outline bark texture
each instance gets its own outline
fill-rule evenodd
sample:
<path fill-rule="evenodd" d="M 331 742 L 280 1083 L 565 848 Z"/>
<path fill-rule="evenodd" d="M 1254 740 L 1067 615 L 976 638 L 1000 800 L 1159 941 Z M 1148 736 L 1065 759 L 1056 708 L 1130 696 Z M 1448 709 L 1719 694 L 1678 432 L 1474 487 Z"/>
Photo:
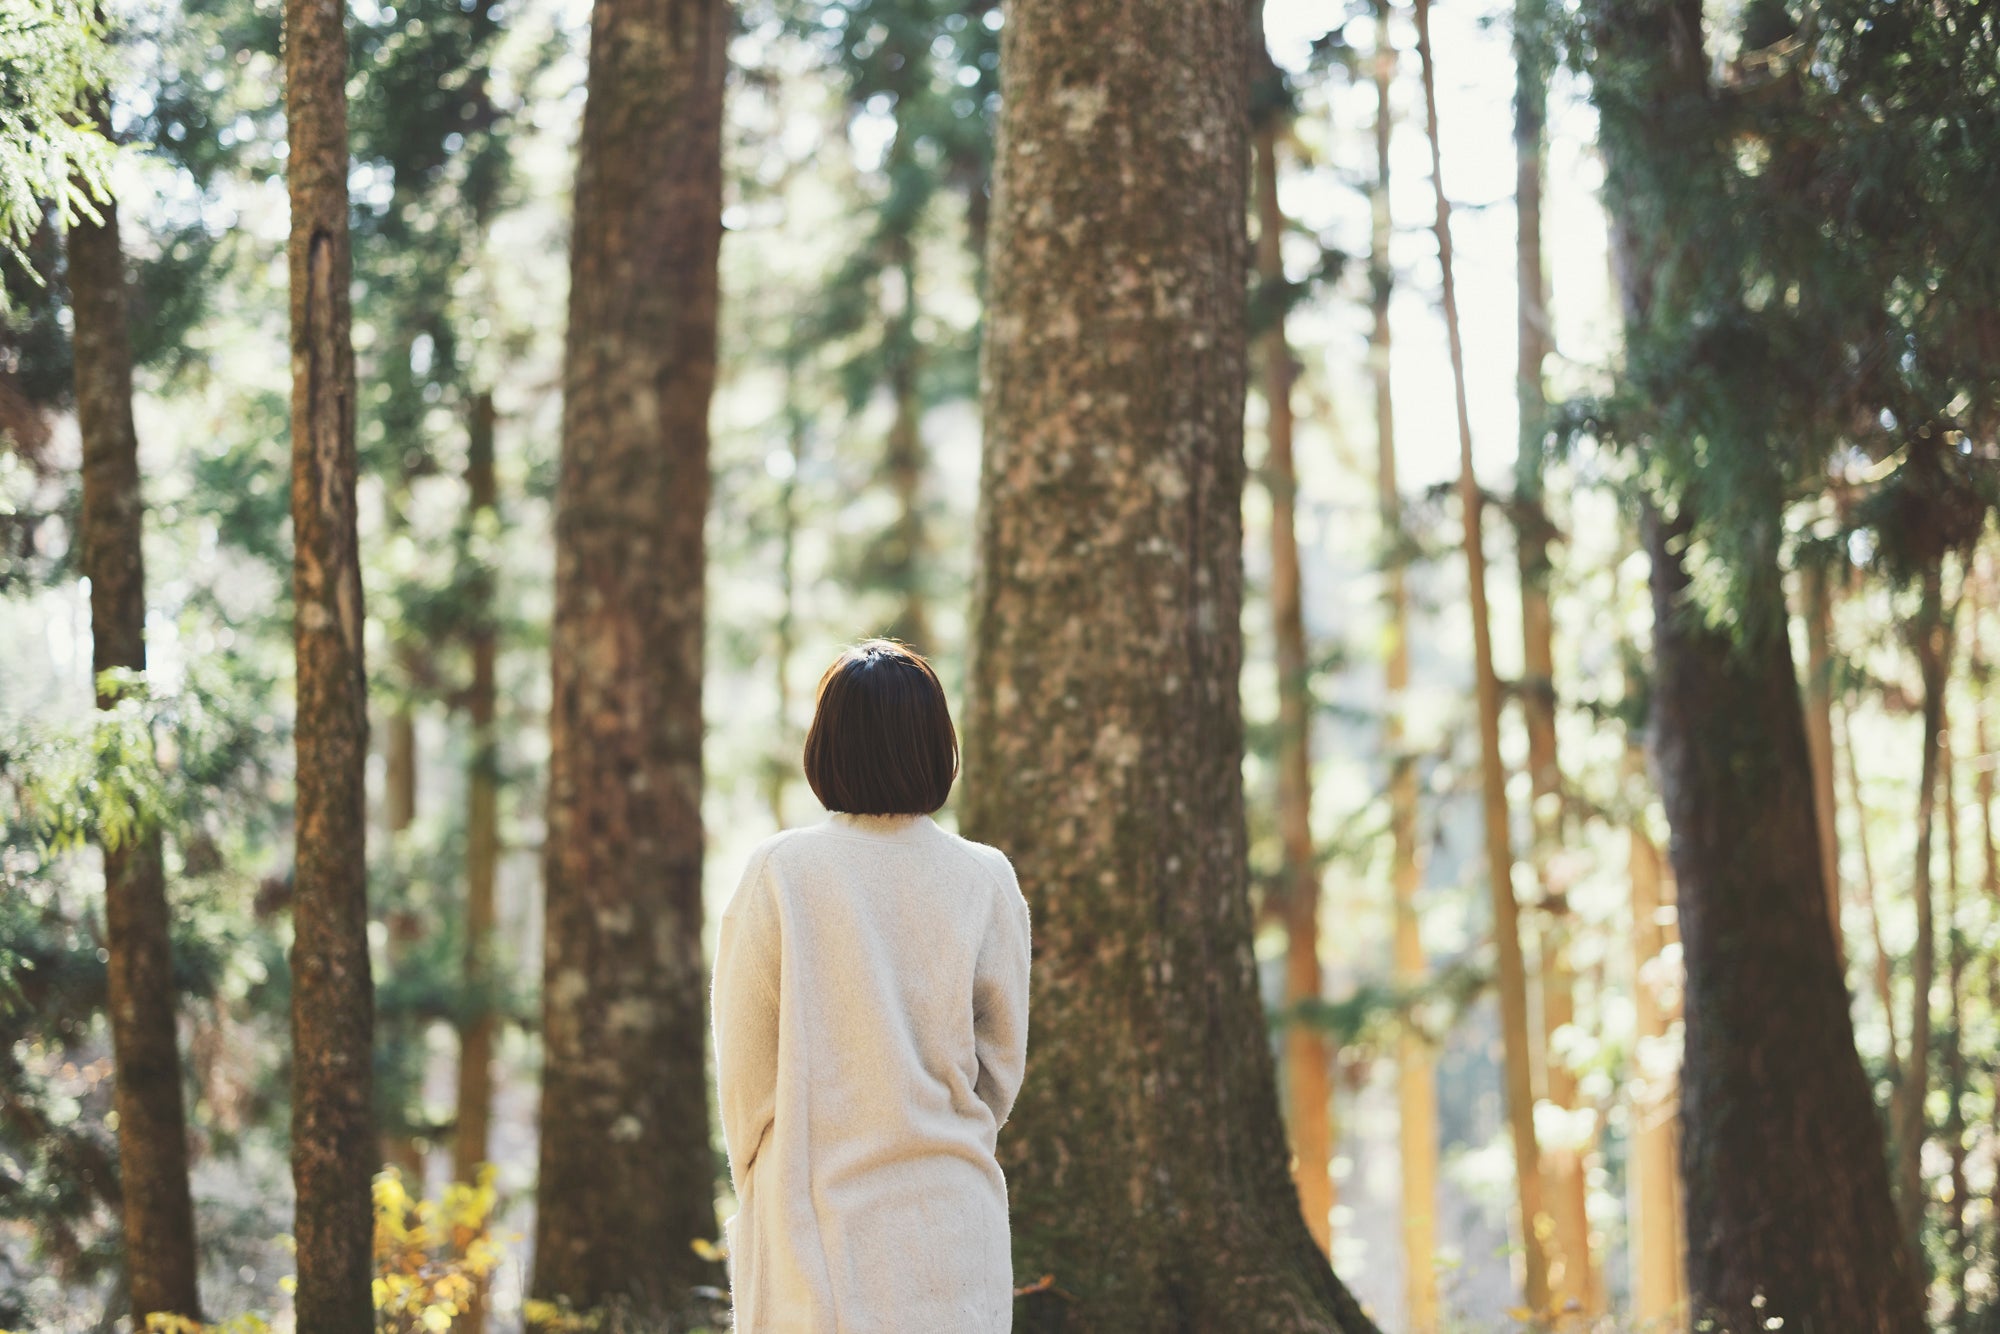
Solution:
<path fill-rule="evenodd" d="M 999 1148 L 1010 1181 L 1018 1281 L 1052 1277 L 1054 1287 L 1024 1299 L 1015 1328 L 1031 1331 L 1372 1331 L 1313 1243 L 1287 1175 L 1273 1069 L 1251 952 L 1241 765 L 1241 500 L 1246 351 L 1249 31 L 1243 6 L 1222 0 L 1019 0 L 1002 33 L 1004 99 L 990 249 L 983 395 L 987 422 L 962 827 L 1012 856 L 1035 917 L 1034 1027 L 1026 1086 Z"/>
<path fill-rule="evenodd" d="M 125 1257 L 132 1315 L 138 1325 L 153 1311 L 198 1318 L 197 1268 L 170 942 L 170 920 L 158 830 L 149 828 L 104 851 L 108 1008 L 112 1034 Z M 68 278 L 74 318 L 73 356 L 78 420 L 83 455 L 82 538 L 84 571 L 90 581 L 94 674 L 120 668 L 143 674 L 146 666 L 143 507 L 132 404 L 132 371 L 125 272 L 115 204 L 103 204 L 101 223 L 80 218 L 68 231 Z M 99 689 L 98 706 L 112 708 L 118 695 Z"/>
<path fill-rule="evenodd" d="M 1391 93 L 1397 65 L 1387 0 L 1375 0 L 1372 75 L 1376 96 L 1374 131 L 1376 172 L 1370 193 L 1371 229 L 1370 278 L 1372 320 L 1369 355 L 1376 429 L 1378 498 L 1386 607 L 1384 755 L 1388 756 L 1394 971 L 1397 986 L 1414 990 L 1428 974 L 1416 902 L 1420 885 L 1417 771 L 1405 737 L 1405 711 L 1410 678 L 1408 557 L 1398 476 L 1391 371 L 1392 220 L 1389 195 L 1393 113 Z M 1435 1205 L 1438 1173 L 1438 1119 L 1434 1055 L 1428 1037 L 1407 1023 L 1398 1036 L 1396 1062 L 1402 1197 L 1402 1242 L 1407 1326 L 1412 1334 L 1435 1334 L 1439 1318 Z"/>
<path fill-rule="evenodd" d="M 1422 72 L 1436 212 L 1433 228 L 1439 250 L 1443 308 L 1455 390 L 1460 466 L 1458 485 L 1472 627 L 1485 851 L 1492 908 L 1506 1106 L 1516 1170 L 1516 1208 L 1523 1267 L 1523 1297 L 1530 1311 L 1547 1312 L 1551 1298 L 1540 1149 L 1536 1136 L 1525 961 L 1519 938 L 1518 907 L 1512 882 L 1513 857 L 1500 737 L 1500 688 L 1494 665 L 1487 593 L 1482 517 L 1485 499 L 1474 470 L 1464 356 L 1456 300 L 1448 198 L 1442 176 L 1435 65 L 1429 36 L 1429 0 L 1417 0 L 1414 11 Z"/>
<path fill-rule="evenodd" d="M 1320 865 L 1311 830 L 1312 777 L 1310 671 L 1302 605 L 1302 582 L 1296 528 L 1296 472 L 1293 453 L 1294 417 L 1291 396 L 1294 365 L 1287 341 L 1281 299 L 1284 277 L 1280 245 L 1285 223 L 1278 196 L 1277 127 L 1270 118 L 1255 135 L 1256 273 L 1270 306 L 1271 327 L 1259 338 L 1263 396 L 1267 407 L 1265 481 L 1272 505 L 1270 599 L 1278 683 L 1278 820 L 1284 859 L 1284 909 L 1287 937 L 1284 1001 L 1288 1010 L 1322 997 L 1322 972 L 1319 954 Z M 1333 1058 L 1328 1035 L 1309 1023 L 1293 1022 L 1285 1028 L 1284 1051 L 1294 1178 L 1309 1231 L 1323 1252 L 1331 1248 L 1333 1125 Z"/>
<path fill-rule="evenodd" d="M 362 595 L 356 536 L 355 372 L 351 339 L 345 10 L 341 0 L 287 0 L 284 18 L 289 153 L 291 350 L 293 367 L 291 504 L 294 533 L 297 783 L 292 1016 L 293 1069 L 292 1164 L 296 1192 L 297 1318 L 301 1334 L 365 1334 L 373 1328 L 371 1178 L 379 1156 L 372 1125 L 373 996 L 367 936 L 365 786 L 367 731 Z"/>
<path fill-rule="evenodd" d="M 551 772 L 546 853 L 545 1056 L 534 1294 L 584 1308 L 625 1307 L 644 1320 L 675 1307 L 690 1286 L 718 1278 L 691 1243 L 716 1236 L 705 1064 L 707 985 L 701 946 L 703 533 L 709 488 L 707 416 L 715 372 L 722 90 L 731 11 L 725 0 L 598 0 L 594 14 L 577 183 L 557 516 Z"/>

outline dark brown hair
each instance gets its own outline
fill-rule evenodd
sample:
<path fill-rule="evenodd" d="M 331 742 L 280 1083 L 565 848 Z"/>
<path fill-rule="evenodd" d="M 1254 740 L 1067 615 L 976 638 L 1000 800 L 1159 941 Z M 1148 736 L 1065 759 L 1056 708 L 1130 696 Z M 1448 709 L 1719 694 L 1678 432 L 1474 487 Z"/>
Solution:
<path fill-rule="evenodd" d="M 929 814 L 944 805 L 956 777 L 959 757 L 957 740 L 943 688 L 932 666 L 919 653 L 893 640 L 869 639 L 845 651 L 825 672 L 818 685 L 815 715 L 804 746 L 804 773 L 814 794 L 828 810 L 853 814 Z"/>

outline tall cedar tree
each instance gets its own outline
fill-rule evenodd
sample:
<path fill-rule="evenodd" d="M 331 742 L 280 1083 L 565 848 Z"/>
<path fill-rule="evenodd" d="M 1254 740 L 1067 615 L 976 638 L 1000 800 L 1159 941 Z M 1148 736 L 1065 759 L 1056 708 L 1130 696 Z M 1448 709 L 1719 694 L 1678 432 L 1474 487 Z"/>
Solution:
<path fill-rule="evenodd" d="M 362 595 L 356 533 L 355 373 L 351 337 L 345 10 L 341 0 L 287 0 L 284 19 L 288 144 L 290 309 L 293 380 L 291 433 L 296 675 L 296 827 L 292 1015 L 292 1165 L 296 1189 L 297 1323 L 304 1334 L 365 1334 L 373 1328 L 371 1180 L 378 1152 L 372 1129 L 372 985 L 368 952 L 364 772 L 368 741 Z"/>
<path fill-rule="evenodd" d="M 1266 454 L 1262 476 L 1272 502 L 1270 599 L 1279 693 L 1278 816 L 1284 861 L 1283 904 L 1287 935 L 1284 1001 L 1289 1010 L 1319 1002 L 1324 985 L 1319 952 L 1321 866 L 1312 835 L 1311 670 L 1303 611 L 1303 584 L 1296 528 L 1297 483 L 1292 395 L 1296 366 L 1286 336 L 1287 289 L 1281 247 L 1287 223 L 1279 200 L 1277 148 L 1289 127 L 1288 94 L 1280 71 L 1264 49 L 1261 24 L 1254 34 L 1257 69 L 1252 191 L 1258 225 L 1255 246 L 1258 312 L 1266 326 L 1255 333 L 1266 409 Z M 1320 1249 L 1330 1253 L 1333 1205 L 1333 1053 L 1327 1032 L 1297 1018 L 1285 1028 L 1284 1051 L 1294 1178 L 1306 1223 Z"/>
<path fill-rule="evenodd" d="M 473 1183 L 489 1157 L 494 1048 L 498 1029 L 498 979 L 494 965 L 497 873 L 501 849 L 499 822 L 500 777 L 497 728 L 498 618 L 493 573 L 479 553 L 471 557 L 467 589 L 470 623 L 468 634 L 472 672 L 465 703 L 473 740 L 467 771 L 464 935 L 458 1029 L 459 1057 L 451 1172 L 456 1181 Z M 495 455 L 496 411 L 491 393 L 473 395 L 468 435 L 466 540 L 476 550 L 489 522 L 497 526 L 498 500 Z M 457 1334 L 482 1334 L 486 1324 L 482 1289 L 456 1323 Z"/>
<path fill-rule="evenodd" d="M 1858 1057 L 1826 905 L 1803 709 L 1787 636 L 1775 541 L 1749 541 L 1739 553 L 1736 632 L 1709 624 L 1692 598 L 1684 548 L 1702 498 L 1683 480 L 1667 514 L 1649 502 L 1642 517 L 1655 614 L 1651 740 L 1669 822 L 1686 972 L 1681 1164 L 1688 1225 L 1687 1278 L 1692 1318 L 1735 1332 L 1776 1327 L 1909 1334 L 1924 1328 L 1917 1275 L 1891 1202 L 1881 1131 Z M 1685 250 L 1687 196 L 1653 189 L 1660 159 L 1719 154 L 1698 0 L 1598 0 L 1592 11 L 1596 95 L 1606 132 L 1609 198 L 1630 362 L 1644 365 L 1658 322 L 1672 318 L 1677 289 L 1703 257 Z"/>
<path fill-rule="evenodd" d="M 1017 1272 L 1054 1283 L 1025 1302 L 1017 1328 L 1112 1333 L 1167 1330 L 1372 1331 L 1310 1238 L 1290 1179 L 1250 941 L 1239 697 L 1250 51 L 1243 7 L 1228 0 L 1022 0 L 1010 10 L 1002 41 L 1003 110 L 988 267 L 990 299 L 983 392 L 987 426 L 962 826 L 1013 856 L 1036 919 L 1035 1037 L 1022 1099 L 1000 1147 L 1013 1206 Z"/>
<path fill-rule="evenodd" d="M 466 883 L 457 1111 L 452 1157 L 454 1179 L 471 1183 L 488 1157 L 493 1052 L 498 1018 L 495 1001 L 498 980 L 493 967 L 497 869 L 500 855 L 498 737 L 496 733 L 498 634 L 493 571 L 475 555 L 467 582 L 470 622 L 468 635 L 472 672 L 465 701 L 473 742 L 467 770 Z M 466 472 L 468 542 L 479 543 L 483 524 L 494 521 L 498 508 L 495 445 L 496 410 L 491 393 L 481 392 L 472 396 Z"/>
<path fill-rule="evenodd" d="M 1535 1126 L 1525 963 L 1519 937 L 1518 908 L 1512 881 L 1513 858 L 1500 735 L 1501 696 L 1493 659 L 1482 523 L 1485 496 L 1474 471 L 1464 354 L 1457 308 L 1448 198 L 1443 178 L 1434 57 L 1430 37 L 1429 0 L 1415 0 L 1414 13 L 1423 84 L 1435 210 L 1433 229 L 1439 253 L 1442 305 L 1454 383 L 1460 463 L 1458 485 L 1473 637 L 1475 685 L 1481 767 L 1482 812 L 1494 939 L 1505 1095 L 1516 1171 L 1516 1220 L 1523 1256 L 1523 1291 L 1527 1308 L 1539 1314 L 1551 1305 L 1541 1161 Z"/>
<path fill-rule="evenodd" d="M 1428 975 L 1416 902 L 1420 884 L 1417 767 L 1404 735 L 1410 677 L 1408 557 L 1397 468 L 1391 370 L 1392 222 L 1389 191 L 1393 126 L 1392 89 L 1398 61 L 1391 34 L 1389 0 L 1373 0 L 1372 78 L 1376 101 L 1374 123 L 1375 173 L 1370 190 L 1370 363 L 1376 427 L 1378 500 L 1384 580 L 1385 645 L 1383 750 L 1390 767 L 1388 790 L 1392 853 L 1391 876 L 1395 981 L 1404 989 L 1420 988 Z M 1438 1322 L 1435 1215 L 1438 1167 L 1438 1119 L 1435 1062 L 1428 1035 L 1405 1023 L 1397 1039 L 1398 1120 L 1402 1177 L 1402 1250 L 1408 1327 L 1412 1334 L 1435 1334 Z"/>
<path fill-rule="evenodd" d="M 112 1033 L 124 1244 L 132 1314 L 137 1323 L 154 1311 L 198 1318 L 197 1269 L 161 835 L 149 827 L 105 850 L 107 997 Z M 82 542 L 84 570 L 90 581 L 94 671 L 145 672 L 145 584 L 141 539 L 144 513 L 132 403 L 132 369 L 126 276 L 115 205 L 100 205 L 101 220 L 79 219 L 68 232 L 68 278 L 74 321 L 73 350 L 78 422 L 83 454 Z M 98 706 L 114 707 L 119 691 L 99 688 Z"/>
<path fill-rule="evenodd" d="M 1565 791 L 1557 740 L 1551 588 L 1556 532 L 1548 510 L 1542 454 L 1549 419 L 1543 368 L 1553 342 L 1541 224 L 1552 17 L 1546 0 L 1516 0 L 1514 21 L 1517 242 L 1517 388 L 1519 431 L 1513 515 L 1521 602 L 1523 677 L 1519 694 L 1527 739 L 1531 826 L 1529 858 L 1538 882 L 1540 991 L 1543 1044 L 1538 1096 L 1569 1113 L 1579 1102 L 1578 1080 L 1565 1049 L 1565 1030 L 1575 1021 L 1575 975 L 1570 959 L 1571 916 L 1565 892 L 1551 872 L 1565 832 Z M 1591 1253 L 1586 1165 L 1590 1136 L 1574 1137 L 1572 1118 L 1561 1140 L 1541 1147 L 1546 1202 L 1552 1223 L 1549 1247 L 1551 1297 L 1557 1308 L 1591 1314 L 1604 1310 L 1602 1283 Z"/>
<path fill-rule="evenodd" d="M 725 0 L 602 0 L 595 6 L 575 200 L 561 457 L 556 504 L 557 559 L 546 881 L 542 1125 L 534 1293 L 587 1308 L 626 1302 L 643 1316 L 674 1306 L 690 1286 L 716 1278 L 691 1243 L 716 1236 L 705 1057 L 707 985 L 701 945 L 704 522 L 710 488 L 708 413 L 715 372 L 723 84 L 732 10 Z"/>

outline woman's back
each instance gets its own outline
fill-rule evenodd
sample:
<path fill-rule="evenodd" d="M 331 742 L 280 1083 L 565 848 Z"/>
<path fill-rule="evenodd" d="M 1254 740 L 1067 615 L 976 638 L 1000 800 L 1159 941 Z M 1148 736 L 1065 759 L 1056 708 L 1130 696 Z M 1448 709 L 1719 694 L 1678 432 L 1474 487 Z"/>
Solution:
<path fill-rule="evenodd" d="M 994 1157 L 995 1137 L 1018 1089 L 1025 1057 L 1028 956 L 1028 913 L 1004 855 L 941 830 L 928 816 L 834 816 L 828 823 L 778 835 L 757 849 L 722 920 L 715 975 L 717 1062 L 724 1128 L 741 1208 L 730 1232 L 738 1328 L 755 1334 L 994 1331 L 1010 1326 L 1012 1285 L 1004 1181 Z"/>

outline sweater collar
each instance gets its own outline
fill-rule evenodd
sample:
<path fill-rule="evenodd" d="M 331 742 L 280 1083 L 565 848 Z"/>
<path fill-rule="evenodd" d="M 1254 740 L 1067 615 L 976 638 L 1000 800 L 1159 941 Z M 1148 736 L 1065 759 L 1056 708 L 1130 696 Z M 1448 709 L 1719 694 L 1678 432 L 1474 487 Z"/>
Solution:
<path fill-rule="evenodd" d="M 831 812 L 826 823 L 831 827 L 867 836 L 902 841 L 918 837 L 928 830 L 937 827 L 929 815 L 884 815 Z"/>

